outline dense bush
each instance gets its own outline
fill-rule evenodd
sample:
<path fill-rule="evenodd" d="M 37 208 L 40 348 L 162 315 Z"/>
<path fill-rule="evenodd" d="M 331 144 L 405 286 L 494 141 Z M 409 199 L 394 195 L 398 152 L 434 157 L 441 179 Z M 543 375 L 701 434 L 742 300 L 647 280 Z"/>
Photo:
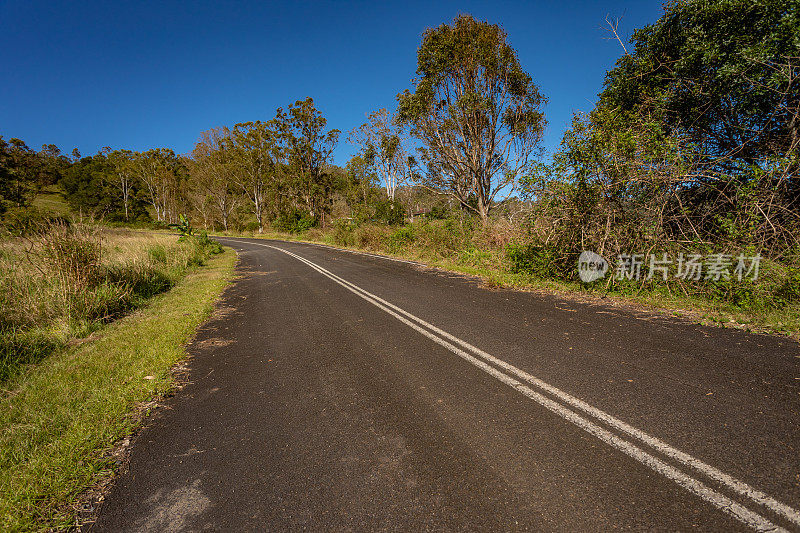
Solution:
<path fill-rule="evenodd" d="M 384 241 L 387 250 L 392 253 L 398 253 L 405 245 L 412 243 L 415 239 L 415 233 L 414 226 L 410 225 L 397 228 L 397 229 L 386 237 Z"/>
<path fill-rule="evenodd" d="M 506 246 L 506 254 L 510 270 L 515 273 L 525 273 L 532 274 L 540 278 L 569 279 L 577 264 L 577 257 L 574 265 L 565 266 L 559 250 L 554 247 L 542 244 L 524 243 L 514 243 Z"/>
<path fill-rule="evenodd" d="M 291 233 L 301 233 L 317 225 L 317 221 L 315 217 L 302 213 L 297 210 L 293 210 L 280 213 L 273 223 L 273 228 Z"/>
<path fill-rule="evenodd" d="M 389 225 L 400 225 L 404 223 L 405 217 L 405 209 L 402 203 L 396 200 L 384 199 L 386 200 L 377 201 L 374 206 L 375 212 L 375 217 L 376 221 Z"/>

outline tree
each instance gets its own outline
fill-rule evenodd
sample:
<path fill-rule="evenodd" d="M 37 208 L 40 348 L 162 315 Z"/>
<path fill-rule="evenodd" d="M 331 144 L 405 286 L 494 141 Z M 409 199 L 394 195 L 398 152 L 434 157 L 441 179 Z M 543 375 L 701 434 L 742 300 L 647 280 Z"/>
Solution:
<path fill-rule="evenodd" d="M 514 50 L 507 42 L 507 36 L 500 26 L 478 21 L 468 15 L 459 15 L 450 26 L 445 24 L 425 32 L 417 57 L 419 78 L 414 81 L 414 92 L 406 91 L 398 96 L 400 120 L 412 127 L 412 131 L 425 145 L 424 159 L 436 180 L 446 185 L 462 204 L 478 213 L 483 221 L 487 220 L 495 197 L 500 190 L 510 192 L 527 168 L 533 155 L 540 146 L 545 123 L 542 108 L 546 101 L 530 76 L 522 68 Z M 466 200 L 470 194 L 476 199 L 474 209 Z"/>
<path fill-rule="evenodd" d="M 136 169 L 134 163 L 134 154 L 129 150 L 120 150 L 110 151 L 110 148 L 105 150 L 107 159 L 111 165 L 112 171 L 107 176 L 109 182 L 121 197 L 123 205 L 124 215 L 124 220 L 129 222 L 130 212 L 131 197 L 134 190 L 134 185 L 136 178 Z"/>
<path fill-rule="evenodd" d="M 45 144 L 37 154 L 38 166 L 37 175 L 38 173 L 38 181 L 40 186 L 50 186 L 56 184 L 61 178 L 64 171 L 71 163 L 68 157 L 62 154 L 60 149 L 55 144 Z"/>
<path fill-rule="evenodd" d="M 402 127 L 396 126 L 396 117 L 392 116 L 386 109 L 381 109 L 368 115 L 367 122 L 356 128 L 352 131 L 348 140 L 360 146 L 362 155 L 364 159 L 374 165 L 377 170 L 392 206 L 393 207 L 397 189 L 405 184 L 408 180 L 415 162 L 409 154 L 408 145 L 408 139 Z"/>
<path fill-rule="evenodd" d="M 59 183 L 64 190 L 66 199 L 73 209 L 85 214 L 89 214 L 94 217 L 118 221 L 139 219 L 144 220 L 149 218 L 146 207 L 146 203 L 139 193 L 139 183 L 137 179 L 130 191 L 127 208 L 123 203 L 123 198 L 116 186 L 116 167 L 108 156 L 110 150 L 104 150 L 94 156 L 85 157 L 73 162 L 70 166 L 63 171 L 63 175 Z"/>
<path fill-rule="evenodd" d="M 112 189 L 108 178 L 113 172 L 113 167 L 102 152 L 94 156 L 83 158 L 75 162 L 66 171 L 60 183 L 65 192 L 65 198 L 72 208 L 80 213 L 99 218 L 111 217 L 122 208 L 119 199 Z"/>
<path fill-rule="evenodd" d="M 272 121 L 268 122 L 256 121 L 236 124 L 231 131 L 229 136 L 223 141 L 222 145 L 231 159 L 229 164 L 234 166 L 233 179 L 250 201 L 252 210 L 257 220 L 259 233 L 263 231 L 266 206 L 268 197 L 277 182 L 278 172 L 278 157 L 279 151 L 277 125 Z"/>
<path fill-rule="evenodd" d="M 373 200 L 373 192 L 378 184 L 378 180 L 373 165 L 361 155 L 354 155 L 348 162 L 345 169 L 348 179 L 347 196 L 350 203 L 366 205 Z"/>
<path fill-rule="evenodd" d="M 146 196 L 156 216 L 156 220 L 160 222 L 175 223 L 183 207 L 183 182 L 185 178 L 185 167 L 171 149 L 163 148 L 149 150 L 143 153 L 137 153 L 134 158 L 134 166 L 137 176 L 143 182 Z"/>
<path fill-rule="evenodd" d="M 738 0 L 695 0 L 667 3 L 662 17 L 654 24 L 633 33 L 632 44 L 606 77 L 605 87 L 593 111 L 575 118 L 555 159 L 564 182 L 551 181 L 548 193 L 579 216 L 569 216 L 555 228 L 573 242 L 594 241 L 600 250 L 607 244 L 618 251 L 656 243 L 714 242 L 733 248 L 751 245 L 774 255 L 797 247 L 800 224 L 800 128 L 800 60 L 795 42 L 800 26 L 800 15 L 785 2 L 748 3 Z M 572 226 L 577 239 L 563 231 Z"/>
<path fill-rule="evenodd" d="M 636 31 L 630 39 L 634 49 L 621 57 L 607 75 L 598 106 L 630 113 L 640 118 L 645 114 L 656 113 L 667 134 L 685 135 L 696 147 L 697 152 L 724 162 L 727 167 L 759 161 L 767 154 L 785 154 L 797 150 L 800 137 L 800 50 L 797 45 L 797 36 L 800 32 L 800 14 L 795 1 L 781 0 L 755 2 L 744 0 L 691 0 L 667 2 L 663 16 L 655 23 Z"/>
<path fill-rule="evenodd" d="M 189 168 L 192 179 L 194 202 L 199 211 L 203 210 L 209 203 L 216 213 L 225 230 L 229 229 L 231 218 L 240 201 L 240 196 L 237 192 L 234 179 L 235 173 L 230 132 L 227 128 L 215 128 L 203 132 L 192 153 L 192 157 L 189 161 Z"/>
<path fill-rule="evenodd" d="M 42 168 L 41 162 L 36 152 L 27 146 L 25 142 L 14 137 L 7 142 L 0 137 L 0 194 L 2 198 L 3 210 L 8 207 L 27 207 L 31 203 L 43 184 L 40 175 Z"/>
<path fill-rule="evenodd" d="M 290 105 L 286 112 L 278 108 L 275 123 L 280 133 L 283 162 L 290 188 L 302 204 L 302 208 L 310 215 L 322 221 L 324 215 L 329 208 L 335 181 L 327 169 L 332 159 L 332 153 L 337 143 L 340 132 L 335 129 L 325 132 L 327 121 L 315 107 L 311 97 Z"/>

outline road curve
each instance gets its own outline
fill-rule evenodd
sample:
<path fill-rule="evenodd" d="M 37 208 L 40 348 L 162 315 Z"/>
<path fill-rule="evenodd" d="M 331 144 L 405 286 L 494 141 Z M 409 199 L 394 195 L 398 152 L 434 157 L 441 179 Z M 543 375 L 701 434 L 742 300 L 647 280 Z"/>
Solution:
<path fill-rule="evenodd" d="M 400 261 L 306 244 L 262 240 L 219 238 L 240 253 L 239 278 L 225 293 L 219 310 L 190 345 L 190 383 L 153 416 L 131 446 L 130 464 L 102 505 L 93 531 L 298 530 L 567 530 L 648 529 L 728 531 L 800 531 L 800 347 L 793 340 L 710 327 L 556 297 L 485 288 L 475 280 Z"/>

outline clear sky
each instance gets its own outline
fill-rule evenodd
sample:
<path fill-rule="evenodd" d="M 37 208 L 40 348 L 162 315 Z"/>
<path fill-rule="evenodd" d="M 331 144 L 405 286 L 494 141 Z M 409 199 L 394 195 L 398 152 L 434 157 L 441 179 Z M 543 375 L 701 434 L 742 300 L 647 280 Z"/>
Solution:
<path fill-rule="evenodd" d="M 20 137 L 37 150 L 43 143 L 54 143 L 67 153 L 76 147 L 87 156 L 106 146 L 143 150 L 154 147 L 169 147 L 180 153 L 189 152 L 202 129 L 273 117 L 276 108 L 311 95 L 331 126 L 344 132 L 334 159 L 343 165 L 355 150 L 345 142 L 347 132 L 365 120 L 365 114 L 381 107 L 394 108 L 396 94 L 409 87 L 416 70 L 416 53 L 424 29 L 449 21 L 462 12 L 503 26 L 522 63 L 548 97 L 545 147 L 556 148 L 573 112 L 590 110 L 606 73 L 623 51 L 602 28 L 606 15 L 622 18 L 620 29 L 626 39 L 634 29 L 655 21 L 661 14 L 660 1 L 388 2 L 376 0 L 365 2 L 69 2 L 29 0 L 0 0 L 0 136 Z"/>

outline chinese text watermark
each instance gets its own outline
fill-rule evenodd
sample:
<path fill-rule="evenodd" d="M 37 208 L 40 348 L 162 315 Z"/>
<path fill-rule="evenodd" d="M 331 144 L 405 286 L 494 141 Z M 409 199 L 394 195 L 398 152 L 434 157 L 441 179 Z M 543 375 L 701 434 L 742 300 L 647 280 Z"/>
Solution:
<path fill-rule="evenodd" d="M 615 260 L 614 277 L 618 280 L 635 280 L 660 278 L 665 281 L 670 278 L 686 280 L 722 280 L 735 279 L 740 281 L 744 279 L 758 280 L 761 254 L 753 256 L 718 253 L 704 255 L 678 253 L 676 257 L 668 254 L 637 254 L 619 254 Z M 583 251 L 579 257 L 578 266 L 580 279 L 587 283 L 603 278 L 609 269 L 609 263 L 600 255 L 590 251 Z"/>

